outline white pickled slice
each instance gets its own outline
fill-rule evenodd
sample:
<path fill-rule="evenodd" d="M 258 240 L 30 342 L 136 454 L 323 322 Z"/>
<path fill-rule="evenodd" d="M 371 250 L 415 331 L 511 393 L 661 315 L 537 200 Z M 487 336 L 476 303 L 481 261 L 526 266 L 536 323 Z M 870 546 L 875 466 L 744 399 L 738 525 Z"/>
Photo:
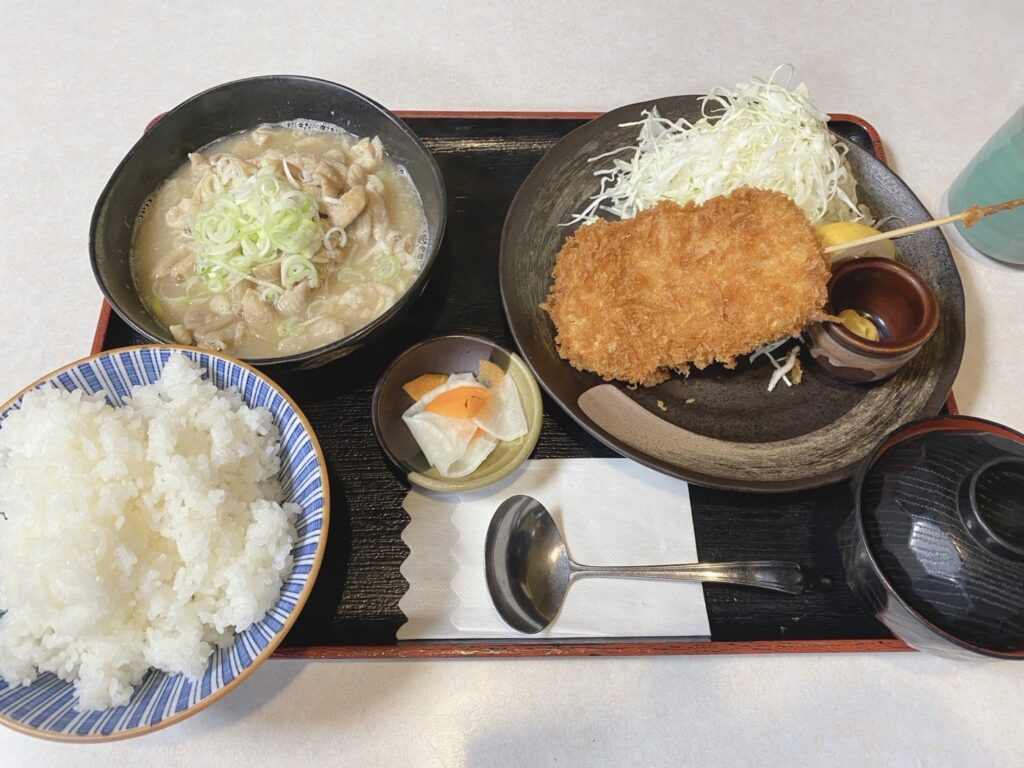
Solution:
<path fill-rule="evenodd" d="M 450 465 L 447 472 L 440 473 L 447 478 L 459 478 L 467 476 L 476 470 L 496 447 L 496 441 L 485 435 L 478 435 L 472 439 L 462 457 Z"/>
<path fill-rule="evenodd" d="M 506 374 L 490 388 L 491 395 L 487 402 L 474 418 L 476 425 L 497 440 L 508 441 L 514 440 L 526 434 L 528 430 L 527 423 L 515 381 L 511 375 Z"/>
<path fill-rule="evenodd" d="M 450 477 L 451 467 L 466 454 L 477 428 L 473 420 L 447 417 L 427 411 L 427 406 L 444 392 L 461 387 L 476 386 L 483 388 L 473 374 L 451 374 L 446 382 L 427 393 L 406 410 L 402 418 L 430 464 L 444 477 Z"/>
<path fill-rule="evenodd" d="M 465 455 L 477 429 L 476 425 L 469 419 L 455 419 L 424 411 L 411 415 L 407 412 L 402 417 L 430 465 L 438 469 L 442 476 L 448 477 L 452 466 Z"/>

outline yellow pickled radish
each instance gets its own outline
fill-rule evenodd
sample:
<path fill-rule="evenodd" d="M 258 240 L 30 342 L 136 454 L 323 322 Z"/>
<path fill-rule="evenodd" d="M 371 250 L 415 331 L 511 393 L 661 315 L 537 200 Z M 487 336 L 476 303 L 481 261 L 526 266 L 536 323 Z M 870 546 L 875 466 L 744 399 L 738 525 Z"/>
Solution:
<path fill-rule="evenodd" d="M 834 222 L 817 227 L 817 233 L 824 248 L 845 243 L 879 234 L 880 230 L 862 223 L 852 222 Z M 874 256 L 892 259 L 896 259 L 896 250 L 892 241 L 884 240 L 833 253 L 834 258 L 838 259 L 859 258 L 867 256 Z"/>

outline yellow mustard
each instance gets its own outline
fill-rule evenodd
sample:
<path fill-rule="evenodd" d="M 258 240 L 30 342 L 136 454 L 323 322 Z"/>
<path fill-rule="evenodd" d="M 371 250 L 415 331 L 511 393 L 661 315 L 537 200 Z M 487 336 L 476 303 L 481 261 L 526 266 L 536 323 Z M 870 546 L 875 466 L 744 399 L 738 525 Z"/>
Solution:
<path fill-rule="evenodd" d="M 851 332 L 860 337 L 870 341 L 879 341 L 879 335 L 878 329 L 870 319 L 853 309 L 845 309 L 840 312 L 838 316 L 844 326 Z"/>

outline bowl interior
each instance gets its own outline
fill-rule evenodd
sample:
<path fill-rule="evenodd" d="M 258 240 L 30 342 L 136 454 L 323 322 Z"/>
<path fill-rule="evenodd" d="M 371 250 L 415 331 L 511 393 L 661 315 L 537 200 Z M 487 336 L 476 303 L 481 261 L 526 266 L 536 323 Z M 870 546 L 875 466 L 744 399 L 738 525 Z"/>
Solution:
<path fill-rule="evenodd" d="M 836 268 L 829 286 L 829 311 L 836 314 L 846 309 L 852 309 L 870 318 L 879 330 L 879 341 L 873 342 L 856 337 L 858 341 L 881 349 L 915 346 L 924 342 L 934 330 L 937 319 L 937 304 L 934 296 L 926 283 L 910 268 L 889 259 L 869 257 L 845 262 Z"/>
<path fill-rule="evenodd" d="M 220 388 L 236 387 L 250 406 L 262 406 L 270 410 L 283 437 L 280 478 L 286 501 L 293 501 L 302 507 L 296 525 L 298 535 L 292 551 L 293 564 L 276 603 L 265 617 L 237 635 L 232 645 L 214 651 L 200 680 L 151 670 L 136 688 L 128 705 L 104 710 L 78 710 L 72 684 L 48 673 L 40 676 L 29 686 L 15 687 L 0 679 L 0 722 L 32 735 L 68 741 L 100 741 L 138 735 L 183 719 L 223 696 L 272 653 L 297 617 L 311 589 L 319 568 L 327 529 L 329 499 L 326 469 L 320 448 L 306 420 L 292 401 L 261 374 L 232 360 L 192 348 L 177 347 L 205 370 L 207 377 Z M 118 406 L 128 399 L 132 385 L 154 382 L 175 348 L 150 346 L 114 350 L 84 360 L 52 373 L 15 397 L 0 410 L 0 430 L 7 415 L 19 406 L 23 396 L 28 390 L 49 387 L 103 394 L 111 405 Z"/>
<path fill-rule="evenodd" d="M 394 361 L 378 382 L 373 401 L 373 425 L 379 441 L 388 458 L 402 470 L 411 482 L 433 490 L 462 491 L 483 487 L 508 475 L 531 453 L 539 437 L 542 415 L 542 401 L 538 385 L 522 360 L 516 355 L 486 339 L 467 335 L 455 335 L 429 339 L 407 350 Z M 465 478 L 444 479 L 428 462 L 402 419 L 402 415 L 414 402 L 402 388 L 405 383 L 424 373 L 447 373 L 476 372 L 481 359 L 491 361 L 510 374 L 516 384 L 527 422 L 528 433 L 518 441 L 500 442 L 478 469 Z"/>
<path fill-rule="evenodd" d="M 161 117 L 135 144 L 113 174 L 96 205 L 90 235 L 90 252 L 98 284 L 116 311 L 138 332 L 156 341 L 174 342 L 169 332 L 146 309 L 133 282 L 130 267 L 131 244 L 137 215 L 144 203 L 168 175 L 186 161 L 188 154 L 218 139 L 263 124 L 303 118 L 334 124 L 358 136 L 379 136 L 389 156 L 407 169 L 422 199 L 427 223 L 428 241 L 421 274 L 405 294 L 382 317 L 326 348 L 355 344 L 397 314 L 406 303 L 421 292 L 442 238 L 446 213 L 446 198 L 441 174 L 431 154 L 404 123 L 380 105 L 347 87 L 322 80 L 293 76 L 267 76 L 228 83 L 195 96 Z M 316 350 L 286 358 L 309 358 Z M 278 357 L 258 360 L 260 365 L 272 364 Z"/>

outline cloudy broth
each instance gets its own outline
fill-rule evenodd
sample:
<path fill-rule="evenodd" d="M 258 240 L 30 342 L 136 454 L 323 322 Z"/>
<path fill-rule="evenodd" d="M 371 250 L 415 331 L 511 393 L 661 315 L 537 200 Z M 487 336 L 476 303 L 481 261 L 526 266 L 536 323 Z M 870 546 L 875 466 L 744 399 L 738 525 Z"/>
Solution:
<path fill-rule="evenodd" d="M 222 350 L 244 358 L 267 358 L 314 349 L 355 332 L 387 311 L 409 288 L 421 270 L 426 241 L 426 224 L 422 202 L 406 170 L 390 158 L 377 139 L 360 139 L 335 127 L 303 122 L 266 126 L 227 137 L 194 154 L 155 191 L 140 213 L 133 239 L 132 275 L 146 306 L 179 342 Z"/>

